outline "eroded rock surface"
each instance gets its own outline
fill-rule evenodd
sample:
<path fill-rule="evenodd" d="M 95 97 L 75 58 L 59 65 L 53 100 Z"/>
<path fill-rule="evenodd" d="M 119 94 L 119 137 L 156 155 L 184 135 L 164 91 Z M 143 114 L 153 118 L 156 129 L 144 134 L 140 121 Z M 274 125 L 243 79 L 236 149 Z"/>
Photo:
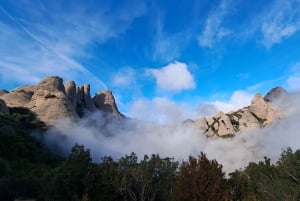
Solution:
<path fill-rule="evenodd" d="M 44 79 L 36 86 L 25 86 L 19 87 L 9 92 L 5 90 L 0 90 L 0 95 L 2 100 L 1 105 L 1 112 L 7 112 L 8 108 L 6 107 L 23 107 L 29 109 L 36 114 L 39 119 L 48 125 L 53 125 L 57 121 L 64 118 L 68 118 L 75 121 L 91 112 L 100 111 L 118 118 L 120 119 L 124 117 L 118 110 L 116 103 L 111 91 L 107 90 L 97 93 L 93 99 L 90 95 L 90 84 L 85 84 L 82 86 L 76 87 L 76 83 L 73 81 L 69 81 L 64 84 L 62 78 L 55 76 L 51 76 Z"/>
<path fill-rule="evenodd" d="M 250 106 L 241 109 L 234 112 L 226 113 L 220 112 L 216 115 L 210 118 L 202 118 L 194 121 L 194 126 L 207 136 L 222 136 L 234 135 L 238 132 L 242 130 L 254 128 L 259 128 L 269 126 L 275 121 L 281 118 L 283 114 L 279 107 L 272 104 L 271 101 L 275 100 L 279 95 L 278 89 L 273 88 L 273 92 L 269 92 L 265 98 L 260 94 L 256 94 L 252 101 Z"/>

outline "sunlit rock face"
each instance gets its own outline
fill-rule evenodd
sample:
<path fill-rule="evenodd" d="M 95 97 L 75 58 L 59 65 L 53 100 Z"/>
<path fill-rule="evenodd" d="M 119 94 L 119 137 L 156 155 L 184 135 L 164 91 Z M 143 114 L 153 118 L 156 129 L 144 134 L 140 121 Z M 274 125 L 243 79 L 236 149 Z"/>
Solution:
<path fill-rule="evenodd" d="M 209 137 L 215 136 L 219 136 L 221 137 L 234 135 L 238 132 L 243 130 L 256 128 L 260 128 L 272 125 L 276 120 L 280 119 L 283 115 L 283 113 L 279 107 L 272 103 L 288 93 L 280 87 L 273 88 L 264 98 L 261 94 L 256 94 L 252 100 L 251 105 L 238 110 L 233 112 L 226 113 L 220 112 L 214 116 L 210 118 L 204 118 L 198 119 L 194 121 L 193 126 L 201 132 Z"/>
<path fill-rule="evenodd" d="M 117 118 L 121 120 L 125 116 L 119 112 L 115 100 L 111 91 L 107 90 L 98 93 L 93 97 L 90 96 L 90 84 L 85 84 L 82 86 L 77 87 L 75 81 L 69 81 L 64 84 L 62 78 L 55 76 L 45 77 L 37 86 L 21 86 L 9 92 L 5 90 L 1 90 L 0 98 L 4 101 L 1 101 L 1 112 L 7 113 L 8 109 L 7 107 L 23 107 L 29 109 L 36 114 L 39 119 L 48 125 L 53 125 L 58 120 L 67 118 L 73 121 L 77 121 L 81 117 L 88 115 L 93 112 L 100 111 Z"/>

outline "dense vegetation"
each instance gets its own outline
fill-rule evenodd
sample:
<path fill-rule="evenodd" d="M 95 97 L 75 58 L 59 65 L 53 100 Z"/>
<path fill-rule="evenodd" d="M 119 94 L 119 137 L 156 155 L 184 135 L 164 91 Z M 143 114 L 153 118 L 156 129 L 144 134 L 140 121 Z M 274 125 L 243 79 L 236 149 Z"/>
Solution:
<path fill-rule="evenodd" d="M 5 201 L 13 200 L 17 198 L 41 200 L 69 201 L 86 201 L 90 200 L 101 201 L 169 201 L 201 201 L 227 201 L 231 200 L 236 201 L 267 201 L 271 200 L 294 201 L 300 200 L 300 150 L 294 151 L 290 149 L 283 151 L 280 159 L 274 164 L 267 158 L 263 161 L 256 163 L 250 163 L 244 170 L 237 170 L 226 177 L 222 169 L 222 165 L 215 160 L 209 160 L 203 152 L 197 158 L 191 157 L 180 164 L 171 158 L 162 158 L 158 155 L 146 156 L 142 159 L 138 159 L 134 152 L 117 160 L 110 157 L 104 157 L 97 163 L 92 162 L 89 150 L 80 145 L 74 145 L 69 156 L 65 158 L 57 156 L 46 149 L 34 138 L 29 134 L 34 130 L 45 130 L 43 123 L 36 120 L 34 114 L 25 109 L 13 108 L 10 115 L 0 114 L 0 200 Z"/>

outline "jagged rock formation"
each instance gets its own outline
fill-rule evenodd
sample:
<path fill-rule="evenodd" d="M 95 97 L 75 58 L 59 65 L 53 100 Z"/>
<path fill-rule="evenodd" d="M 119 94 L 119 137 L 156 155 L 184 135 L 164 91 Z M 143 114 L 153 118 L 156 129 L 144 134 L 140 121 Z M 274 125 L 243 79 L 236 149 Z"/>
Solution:
<path fill-rule="evenodd" d="M 96 107 L 101 110 L 106 112 L 114 114 L 116 117 L 120 118 L 124 118 L 124 115 L 119 112 L 114 98 L 111 91 L 109 90 L 105 90 L 101 92 L 98 92 L 93 98 L 93 102 L 94 102 Z"/>
<path fill-rule="evenodd" d="M 0 113 L 9 114 L 9 110 L 4 101 L 0 99 Z"/>
<path fill-rule="evenodd" d="M 84 115 L 84 110 L 86 110 L 92 112 L 96 111 L 96 107 L 90 95 L 90 86 L 89 84 L 85 84 L 85 85 L 78 87 L 76 92 L 77 96 L 76 101 L 77 99 L 76 105 L 77 111 L 81 117 L 82 116 Z"/>
<path fill-rule="evenodd" d="M 276 87 L 274 88 L 273 88 L 268 92 L 264 98 L 264 100 L 271 102 L 279 98 L 284 97 L 287 95 L 287 91 L 281 87 Z"/>
<path fill-rule="evenodd" d="M 252 101 L 250 106 L 241 109 L 237 111 L 224 114 L 223 112 L 219 112 L 218 114 L 213 117 L 209 118 L 202 118 L 194 121 L 194 126 L 206 135 L 210 137 L 213 136 L 219 136 L 221 137 L 234 135 L 238 132 L 245 129 L 265 127 L 271 125 L 275 121 L 283 116 L 281 110 L 270 102 L 274 100 L 279 97 L 278 89 L 282 92 L 281 88 L 273 88 L 264 99 L 261 94 L 256 94 Z"/>
<path fill-rule="evenodd" d="M 74 107 L 76 107 L 76 102 L 77 98 L 76 95 L 77 97 L 76 90 L 76 85 L 74 81 L 70 81 L 66 82 L 64 86 L 65 88 L 66 95 L 69 100 L 73 106 Z"/>
<path fill-rule="evenodd" d="M 62 79 L 58 77 L 47 77 L 38 84 L 34 93 L 31 98 L 30 102 L 24 106 L 29 109 L 37 115 L 40 120 L 46 123 L 51 125 L 55 123 L 59 119 L 65 118 L 69 118 L 73 120 L 77 120 L 78 116 L 75 109 L 70 102 L 65 93 L 65 90 Z"/>
<path fill-rule="evenodd" d="M 69 118 L 75 121 L 77 120 L 88 112 L 102 111 L 112 115 L 120 119 L 124 117 L 118 110 L 113 96 L 111 92 L 107 90 L 100 92 L 93 98 L 90 95 L 90 85 L 86 84 L 82 86 L 76 87 L 75 81 L 67 81 L 64 86 L 62 78 L 55 76 L 44 78 L 37 86 L 23 86 L 15 89 L 10 92 L 1 89 L 1 98 L 4 104 L 1 103 L 1 111 L 6 111 L 5 107 L 2 105 L 6 105 L 9 107 L 23 107 L 29 109 L 36 114 L 39 119 L 49 125 L 53 125 L 58 120 L 64 118 Z"/>

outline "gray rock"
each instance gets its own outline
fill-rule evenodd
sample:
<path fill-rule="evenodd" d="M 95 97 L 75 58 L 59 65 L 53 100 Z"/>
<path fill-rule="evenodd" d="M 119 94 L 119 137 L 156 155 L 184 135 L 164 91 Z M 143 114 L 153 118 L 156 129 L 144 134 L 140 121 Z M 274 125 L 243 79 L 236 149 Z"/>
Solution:
<path fill-rule="evenodd" d="M 77 96 L 76 91 L 76 85 L 74 81 L 70 81 L 66 82 L 64 86 L 65 88 L 66 95 L 69 100 L 74 107 L 76 107 Z"/>
<path fill-rule="evenodd" d="M 76 109 L 80 117 L 84 116 L 85 111 L 93 112 L 97 110 L 97 109 L 90 95 L 90 86 L 89 84 L 85 84 L 85 85 L 78 87 L 77 86 L 76 95 Z"/>
<path fill-rule="evenodd" d="M 8 107 L 7 107 L 5 102 L 4 101 L 0 99 L 0 113 L 7 114 L 9 114 L 9 110 Z"/>
<path fill-rule="evenodd" d="M 287 92 L 284 88 L 280 87 L 277 87 L 273 88 L 265 95 L 264 100 L 271 102 L 272 102 L 280 98 L 287 96 L 288 93 Z"/>

